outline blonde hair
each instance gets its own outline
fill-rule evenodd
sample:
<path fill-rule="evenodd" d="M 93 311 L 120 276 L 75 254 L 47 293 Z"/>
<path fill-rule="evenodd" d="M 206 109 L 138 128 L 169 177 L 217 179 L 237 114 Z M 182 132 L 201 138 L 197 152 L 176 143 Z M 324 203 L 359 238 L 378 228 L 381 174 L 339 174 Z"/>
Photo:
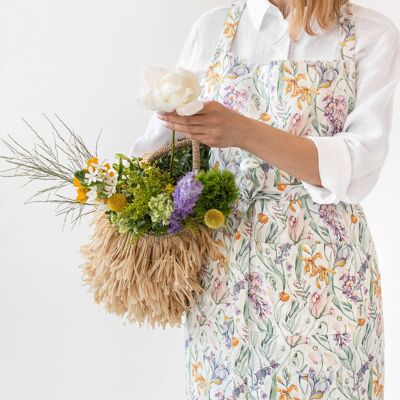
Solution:
<path fill-rule="evenodd" d="M 349 0 L 286 0 L 287 4 L 287 8 L 290 13 L 289 17 L 290 25 L 290 36 L 295 40 L 303 30 L 310 35 L 315 35 L 316 33 L 313 27 L 315 22 L 324 30 L 329 29 L 336 23 L 339 16 L 341 7 L 349 2 Z"/>

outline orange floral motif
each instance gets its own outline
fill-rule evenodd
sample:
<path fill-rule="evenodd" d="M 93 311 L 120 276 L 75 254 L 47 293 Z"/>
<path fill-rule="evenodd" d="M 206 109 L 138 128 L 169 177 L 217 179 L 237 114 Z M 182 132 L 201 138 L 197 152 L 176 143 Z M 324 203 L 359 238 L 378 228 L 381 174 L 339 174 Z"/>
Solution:
<path fill-rule="evenodd" d="M 235 33 L 236 27 L 238 25 L 238 21 L 234 22 L 236 23 L 225 22 L 224 27 L 224 33 L 228 38 L 232 38 L 233 37 Z"/>
<path fill-rule="evenodd" d="M 263 213 L 259 213 L 258 215 L 258 219 L 261 223 L 265 224 L 267 223 L 269 219 L 268 216 Z"/>
<path fill-rule="evenodd" d="M 226 273 L 227 269 L 227 260 L 225 256 L 220 252 L 218 252 L 211 256 L 210 256 L 213 261 L 218 261 L 218 262 L 217 266 L 220 271 L 221 267 Z"/>
<path fill-rule="evenodd" d="M 322 265 L 316 265 L 317 260 L 323 258 L 321 251 L 311 255 L 306 247 L 302 246 L 303 250 L 310 255 L 306 257 L 301 257 L 301 260 L 305 262 L 304 271 L 306 273 L 310 273 L 311 278 L 316 276 L 316 287 L 321 289 L 321 282 L 325 282 L 326 286 L 329 282 L 329 273 L 334 274 L 337 272 L 330 268 L 326 267 Z"/>
<path fill-rule="evenodd" d="M 355 224 L 358 222 L 358 217 L 356 215 L 352 214 L 351 217 L 351 221 L 354 225 Z"/>
<path fill-rule="evenodd" d="M 373 390 L 374 394 L 378 399 L 382 399 L 383 398 L 384 386 L 382 382 L 382 373 L 377 373 L 377 372 L 374 367 L 373 369 L 373 373 L 376 378 L 372 380 L 373 386 Z"/>
<path fill-rule="evenodd" d="M 381 277 L 380 273 L 377 273 L 374 269 L 373 273 L 375 277 L 372 282 L 375 296 L 379 298 L 381 297 L 381 286 L 380 281 Z"/>
<path fill-rule="evenodd" d="M 268 123 L 271 119 L 271 117 L 266 113 L 262 113 L 259 118 L 262 121 Z"/>
<path fill-rule="evenodd" d="M 297 97 L 297 107 L 302 110 L 302 103 L 307 102 L 308 105 L 310 105 L 312 100 L 312 94 L 320 94 L 318 89 L 311 88 L 304 86 L 300 87 L 299 83 L 301 80 L 305 80 L 305 75 L 302 73 L 297 74 L 293 72 L 286 66 L 284 68 L 285 72 L 291 76 L 283 79 L 286 84 L 286 86 L 284 90 L 285 94 L 291 94 L 292 99 Z"/>
<path fill-rule="evenodd" d="M 216 72 L 213 70 L 218 67 L 222 64 L 218 61 L 219 62 L 213 63 L 208 67 L 205 79 L 208 85 L 208 90 L 211 91 L 222 81 L 222 77 Z"/>
<path fill-rule="evenodd" d="M 279 376 L 277 379 L 277 381 L 286 387 L 282 388 L 276 388 L 276 390 L 279 394 L 278 400 L 299 400 L 299 398 L 297 397 L 292 397 L 292 393 L 293 391 L 298 392 L 298 386 L 294 384 L 288 385 L 290 386 L 285 386 L 283 381 Z"/>
<path fill-rule="evenodd" d="M 280 300 L 284 302 L 287 302 L 288 301 L 290 297 L 288 293 L 284 292 L 281 292 L 279 295 Z"/>
<path fill-rule="evenodd" d="M 196 383 L 197 383 L 197 389 L 199 396 L 202 390 L 205 395 L 206 393 L 207 385 L 208 383 L 205 377 L 202 375 L 198 373 L 198 369 L 202 368 L 203 366 L 201 362 L 202 361 L 200 361 L 196 363 L 192 363 L 192 374 Z"/>

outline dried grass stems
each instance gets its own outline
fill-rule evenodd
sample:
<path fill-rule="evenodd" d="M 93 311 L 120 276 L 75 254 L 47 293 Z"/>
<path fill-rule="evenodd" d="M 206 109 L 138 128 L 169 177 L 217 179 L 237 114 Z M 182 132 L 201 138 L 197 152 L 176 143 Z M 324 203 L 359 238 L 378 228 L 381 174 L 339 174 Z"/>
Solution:
<path fill-rule="evenodd" d="M 86 146 L 81 136 L 77 134 L 55 113 L 55 117 L 61 125 L 62 131 L 46 115 L 42 114 L 51 126 L 52 140 L 48 141 L 22 117 L 22 121 L 26 124 L 37 140 L 31 149 L 17 142 L 10 134 L 8 140 L 1 139 L 9 151 L 11 155 L 0 155 L 0 158 L 12 167 L 0 171 L 0 177 L 22 177 L 28 180 L 22 187 L 34 181 L 49 181 L 50 185 L 38 191 L 25 201 L 25 204 L 34 203 L 56 203 L 56 215 L 64 215 L 63 230 L 69 215 L 72 228 L 83 216 L 93 213 L 96 209 L 97 204 L 86 203 L 82 204 L 73 199 L 58 192 L 69 186 L 73 183 L 74 173 L 85 168 L 87 159 L 97 155 L 97 151 L 101 130 L 98 136 L 94 155 Z"/>

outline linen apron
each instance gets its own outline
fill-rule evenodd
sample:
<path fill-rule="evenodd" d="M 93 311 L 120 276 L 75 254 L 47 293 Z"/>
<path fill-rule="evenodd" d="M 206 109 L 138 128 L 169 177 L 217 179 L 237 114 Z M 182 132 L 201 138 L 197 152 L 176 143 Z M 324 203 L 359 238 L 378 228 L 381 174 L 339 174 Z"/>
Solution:
<path fill-rule="evenodd" d="M 362 207 L 358 204 L 316 204 L 299 180 L 250 153 L 234 147 L 223 148 L 211 148 L 210 167 L 230 170 L 234 173 L 242 196 L 225 227 L 212 232 L 220 244 L 220 256 L 209 260 L 201 275 L 204 291 L 185 317 L 186 398 L 192 400 L 216 399 L 221 400 L 314 399 L 349 400 L 383 399 L 384 345 L 380 276 L 375 248 Z M 231 4 L 216 50 L 202 84 L 202 100 L 215 100 L 243 114 L 295 135 L 332 136 L 342 131 L 347 116 L 355 107 L 355 27 L 351 4 L 342 7 L 339 19 L 339 39 L 337 59 L 330 61 L 304 61 L 274 60 L 262 65 L 249 62 L 229 51 L 247 1 L 237 0 Z"/>

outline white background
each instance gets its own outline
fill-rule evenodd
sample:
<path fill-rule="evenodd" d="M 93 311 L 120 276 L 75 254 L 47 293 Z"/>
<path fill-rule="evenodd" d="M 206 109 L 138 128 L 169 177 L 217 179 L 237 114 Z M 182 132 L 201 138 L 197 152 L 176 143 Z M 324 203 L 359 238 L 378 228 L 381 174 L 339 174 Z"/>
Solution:
<path fill-rule="evenodd" d="M 54 217 L 52 205 L 22 204 L 38 187 L 33 185 L 20 188 L 24 181 L 0 179 L 0 400 L 101 400 L 105 399 L 132 400 L 184 400 L 184 342 L 183 329 L 152 330 L 126 324 L 116 317 L 106 314 L 100 306 L 95 305 L 87 289 L 81 283 L 79 246 L 87 240 L 89 230 L 87 220 L 72 231 L 68 226 L 62 231 L 62 217 Z M 200 14 L 224 2 L 220 1 L 146 0 L 0 0 L 0 138 L 9 134 L 29 145 L 34 138 L 19 118 L 24 117 L 42 132 L 50 132 L 42 116 L 42 112 L 52 117 L 56 112 L 92 146 L 99 131 L 103 129 L 100 148 L 103 156 L 112 157 L 115 152 L 128 152 L 133 140 L 144 131 L 150 114 L 136 106 L 136 97 L 141 86 L 140 75 L 145 64 L 174 66 L 191 25 Z M 395 400 L 400 373 L 399 312 L 400 265 L 399 261 L 400 195 L 399 175 L 400 171 L 400 115 L 395 112 L 390 152 L 379 182 L 373 191 L 363 203 L 376 244 L 382 273 L 386 337 L 386 399 Z M 360 0 L 359 4 L 377 9 L 389 16 L 400 26 L 400 6 L 392 0 Z M 395 109 L 399 111 L 400 97 L 399 92 Z"/>

